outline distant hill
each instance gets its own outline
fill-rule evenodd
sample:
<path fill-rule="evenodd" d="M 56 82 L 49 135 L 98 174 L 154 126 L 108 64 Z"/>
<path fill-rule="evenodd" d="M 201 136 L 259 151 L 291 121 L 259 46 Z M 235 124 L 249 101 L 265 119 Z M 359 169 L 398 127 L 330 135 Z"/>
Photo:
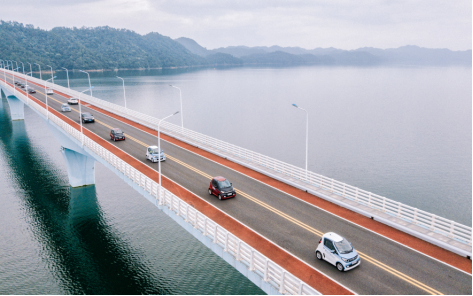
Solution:
<path fill-rule="evenodd" d="M 180 37 L 182 38 L 178 38 L 174 40 L 179 43 L 185 47 L 190 51 L 193 53 L 204 57 L 212 53 L 205 48 L 201 46 L 195 41 L 192 39 L 184 37 Z"/>
<path fill-rule="evenodd" d="M 47 69 L 46 65 L 50 65 L 55 69 L 61 68 L 90 70 L 105 69 L 168 68 L 175 67 L 223 66 L 255 65 L 377 65 L 387 64 L 426 65 L 472 65 L 472 51 L 453 51 L 446 49 L 430 49 L 413 46 L 406 46 L 395 49 L 362 48 L 350 51 L 332 48 L 305 49 L 298 47 L 282 47 L 278 46 L 260 47 L 234 46 L 209 50 L 201 46 L 192 39 L 182 37 L 175 40 L 155 32 L 141 35 L 129 30 L 107 27 L 83 28 L 73 28 L 57 27 L 50 30 L 43 30 L 32 25 L 24 25 L 20 23 L 0 21 L 0 45 L 1 59 L 21 62 L 39 63 L 42 69 Z"/>
<path fill-rule="evenodd" d="M 362 48 L 354 50 L 344 50 L 333 48 L 325 48 L 305 49 L 298 47 L 282 47 L 278 46 L 264 47 L 231 46 L 224 48 L 219 48 L 211 50 L 206 49 L 193 40 L 188 38 L 178 38 L 186 41 L 180 43 L 194 53 L 203 56 L 207 56 L 213 53 L 224 53 L 242 59 L 243 64 L 268 64 L 291 65 L 316 64 L 331 65 L 373 65 L 390 64 L 413 65 L 461 65 L 472 66 L 472 50 L 460 51 L 453 51 L 446 49 L 435 49 L 423 48 L 416 46 L 405 46 L 393 49 Z"/>

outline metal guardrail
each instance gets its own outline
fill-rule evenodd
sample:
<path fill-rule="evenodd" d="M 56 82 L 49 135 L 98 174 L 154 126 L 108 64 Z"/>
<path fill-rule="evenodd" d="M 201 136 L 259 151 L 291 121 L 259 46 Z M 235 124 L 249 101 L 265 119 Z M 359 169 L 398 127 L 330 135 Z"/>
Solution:
<path fill-rule="evenodd" d="M 465 244 L 472 246 L 472 228 L 462 224 L 393 200 L 321 175 L 264 155 L 211 137 L 165 121 L 162 125 L 163 132 L 169 131 L 196 142 L 210 146 L 215 150 L 225 152 L 296 179 L 300 180 L 308 184 L 325 190 L 369 207 L 383 212 L 454 239 Z M 81 100 L 111 112 L 147 126 L 157 126 L 159 119 L 88 95 L 82 94 Z M 61 86 L 47 82 L 46 84 L 55 88 L 68 95 L 78 97 L 79 93 Z M 44 81 L 36 78 L 27 78 L 43 85 Z"/>
<path fill-rule="evenodd" d="M 223 247 L 224 251 L 231 254 L 240 262 L 246 265 L 250 271 L 257 273 L 265 281 L 273 285 L 282 294 L 305 295 L 320 295 L 320 293 L 263 255 L 197 210 L 163 187 L 160 188 L 159 184 L 136 169 L 88 137 L 83 135 L 76 129 L 49 111 L 49 120 L 53 122 L 62 129 L 111 165 L 155 198 L 160 206 L 165 206 L 182 218 L 188 223 L 192 224 L 194 228 L 202 232 L 204 236 L 211 238 L 214 243 Z M 27 100 L 28 105 L 47 117 L 47 111 L 33 100 Z M 26 96 L 17 92 L 19 96 L 21 96 L 26 100 Z M 8 88 L 13 88 L 4 83 Z"/>

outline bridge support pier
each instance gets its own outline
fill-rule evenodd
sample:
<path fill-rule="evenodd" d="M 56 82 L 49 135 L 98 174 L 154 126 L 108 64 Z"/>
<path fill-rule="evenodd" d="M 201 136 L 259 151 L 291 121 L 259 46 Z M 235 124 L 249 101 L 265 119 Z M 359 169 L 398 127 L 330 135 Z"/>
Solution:
<path fill-rule="evenodd" d="M 61 151 L 63 155 L 66 162 L 68 172 L 69 182 L 72 187 L 76 187 L 95 184 L 95 159 L 93 158 L 64 147 L 63 146 Z"/>
<path fill-rule="evenodd" d="M 1 89 L 1 93 L 2 97 L 6 97 L 9 104 L 11 117 L 12 120 L 24 120 L 24 103 L 15 96 L 8 91 L 2 87 L 0 87 Z"/>
<path fill-rule="evenodd" d="M 45 120 L 46 123 L 49 129 L 61 145 L 61 153 L 62 153 L 67 166 L 69 182 L 72 187 L 77 187 L 95 184 L 95 158 L 85 151 L 77 139 L 68 134 L 51 121 Z"/>

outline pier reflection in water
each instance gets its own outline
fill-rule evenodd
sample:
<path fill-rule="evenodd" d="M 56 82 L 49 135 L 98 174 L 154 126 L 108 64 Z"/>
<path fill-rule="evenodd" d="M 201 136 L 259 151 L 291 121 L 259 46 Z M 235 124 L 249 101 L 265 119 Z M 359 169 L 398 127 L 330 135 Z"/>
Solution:
<path fill-rule="evenodd" d="M 0 229 L 0 294 L 215 294 L 263 294 L 261 290 L 181 228 L 103 166 L 96 164 L 96 185 L 77 188 L 71 188 L 68 184 L 66 168 L 59 150 L 60 146 L 52 136 L 43 120 L 29 109 L 25 108 L 25 121 L 11 121 L 8 112 L 8 102 L 3 98 L 0 107 Z"/>

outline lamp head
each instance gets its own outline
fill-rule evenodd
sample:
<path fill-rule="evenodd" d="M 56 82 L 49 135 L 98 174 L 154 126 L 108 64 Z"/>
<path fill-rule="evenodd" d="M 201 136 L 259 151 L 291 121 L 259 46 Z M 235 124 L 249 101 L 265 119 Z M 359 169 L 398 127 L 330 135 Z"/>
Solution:
<path fill-rule="evenodd" d="M 178 111 L 173 114 L 174 115 L 175 115 L 179 113 L 181 111 Z"/>
<path fill-rule="evenodd" d="M 291 105 L 297 108 L 300 108 L 295 104 L 293 104 Z"/>

